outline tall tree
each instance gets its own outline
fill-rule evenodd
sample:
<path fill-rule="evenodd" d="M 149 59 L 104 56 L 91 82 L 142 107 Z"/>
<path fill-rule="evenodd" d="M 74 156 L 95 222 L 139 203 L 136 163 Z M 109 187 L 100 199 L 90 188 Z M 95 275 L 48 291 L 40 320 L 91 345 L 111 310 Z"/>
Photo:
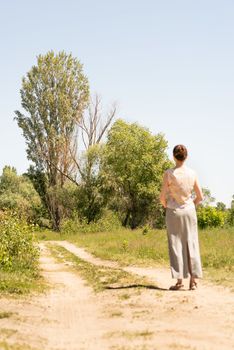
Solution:
<path fill-rule="evenodd" d="M 111 126 L 115 117 L 116 111 L 116 105 L 114 104 L 104 113 L 101 99 L 97 94 L 92 98 L 90 98 L 88 107 L 84 113 L 78 124 L 77 132 L 77 136 L 70 153 L 75 165 L 76 170 L 72 177 L 68 174 L 63 174 L 70 180 L 77 185 L 77 199 L 76 206 L 79 216 L 86 219 L 88 223 L 96 219 L 100 216 L 105 203 L 104 198 L 100 190 L 101 184 L 99 173 L 100 163 L 103 147 L 103 142 L 107 133 Z"/>
<path fill-rule="evenodd" d="M 44 192 L 43 197 L 52 221 L 53 228 L 59 230 L 62 212 L 56 194 L 57 189 L 63 187 L 65 180 L 65 174 L 72 174 L 74 170 L 74 162 L 71 155 L 71 151 L 78 124 L 88 103 L 89 93 L 89 86 L 88 81 L 83 72 L 83 67 L 79 61 L 71 56 L 62 51 L 56 55 L 52 50 L 45 55 L 39 55 L 37 59 L 37 65 L 33 66 L 32 68 L 23 79 L 22 83 L 21 94 L 21 102 L 26 114 L 16 111 L 16 119 L 20 128 L 22 129 L 26 142 L 28 159 L 34 162 L 35 172 L 42 174 Z"/>
<path fill-rule="evenodd" d="M 109 187 L 109 202 L 112 208 L 118 210 L 121 215 L 123 224 L 128 225 L 132 228 L 145 223 L 149 220 L 152 213 L 156 214 L 160 209 L 159 200 L 158 200 L 162 177 L 164 170 L 171 165 L 166 154 L 167 143 L 162 134 L 152 135 L 147 129 L 142 127 L 137 124 L 129 124 L 121 120 L 117 120 L 110 130 L 104 152 L 103 162 L 101 172 L 106 186 Z M 154 216 L 154 220 L 158 219 Z"/>
<path fill-rule="evenodd" d="M 116 114 L 116 106 L 114 103 L 105 114 L 102 107 L 101 99 L 97 94 L 92 98 L 90 98 L 89 107 L 87 111 L 80 120 L 79 127 L 79 135 L 83 143 L 85 150 L 79 160 L 76 162 L 80 179 L 78 194 L 79 195 L 78 208 L 80 214 L 87 219 L 88 223 L 96 219 L 100 216 L 105 203 L 105 199 L 101 191 L 101 180 L 99 170 L 103 147 L 103 142 L 112 124 Z"/>

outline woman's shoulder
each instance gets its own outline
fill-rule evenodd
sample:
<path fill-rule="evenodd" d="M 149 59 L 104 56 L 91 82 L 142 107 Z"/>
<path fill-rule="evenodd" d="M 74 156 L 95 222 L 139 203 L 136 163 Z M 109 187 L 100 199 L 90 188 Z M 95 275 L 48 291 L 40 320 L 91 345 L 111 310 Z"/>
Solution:
<path fill-rule="evenodd" d="M 197 178 L 197 175 L 195 170 L 191 168 L 186 166 L 186 171 L 185 169 L 187 176 L 188 176 L 194 180 Z"/>
<path fill-rule="evenodd" d="M 173 174 L 174 170 L 174 168 L 167 168 L 169 169 L 165 170 L 164 174 L 168 175 Z"/>
<path fill-rule="evenodd" d="M 170 168 L 166 170 L 165 170 L 164 174 L 168 175 L 172 175 L 176 176 L 177 172 L 179 171 L 180 174 L 183 173 L 193 176 L 196 176 L 196 174 L 195 170 L 189 167 L 185 166 L 182 167 L 184 168 L 178 170 L 178 168 L 177 170 L 174 166 L 174 168 Z"/>
<path fill-rule="evenodd" d="M 188 173 L 196 175 L 194 174 L 196 174 L 195 170 L 191 168 L 186 166 L 185 168 Z"/>

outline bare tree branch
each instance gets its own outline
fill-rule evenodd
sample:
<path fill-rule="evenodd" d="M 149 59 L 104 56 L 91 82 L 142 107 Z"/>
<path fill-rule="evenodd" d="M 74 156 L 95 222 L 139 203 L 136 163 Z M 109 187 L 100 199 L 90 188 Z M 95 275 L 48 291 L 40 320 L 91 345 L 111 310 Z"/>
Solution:
<path fill-rule="evenodd" d="M 97 144 L 100 143 L 101 140 L 104 135 L 105 131 L 106 132 L 110 125 L 116 113 L 116 105 L 115 107 L 114 105 L 112 110 L 109 114 L 106 120 L 104 125 L 100 130 L 99 136 L 98 137 L 96 141 Z"/>

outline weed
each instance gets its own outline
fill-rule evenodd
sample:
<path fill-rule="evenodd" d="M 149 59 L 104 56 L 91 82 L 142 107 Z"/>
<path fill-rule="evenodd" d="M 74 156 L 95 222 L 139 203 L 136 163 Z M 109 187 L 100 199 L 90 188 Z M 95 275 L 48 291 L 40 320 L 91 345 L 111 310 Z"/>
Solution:
<path fill-rule="evenodd" d="M 2 311 L 1 313 L 0 311 L 0 319 L 8 318 L 14 314 L 11 312 Z"/>
<path fill-rule="evenodd" d="M 130 295 L 125 293 L 126 294 L 121 294 L 119 297 L 120 300 L 128 300 L 130 297 Z"/>
<path fill-rule="evenodd" d="M 38 350 L 36 349 L 31 347 L 25 344 L 10 344 L 4 341 L 0 341 L 0 349 L 3 350 Z"/>
<path fill-rule="evenodd" d="M 114 311 L 110 313 L 110 317 L 120 317 L 124 314 L 120 311 Z"/>

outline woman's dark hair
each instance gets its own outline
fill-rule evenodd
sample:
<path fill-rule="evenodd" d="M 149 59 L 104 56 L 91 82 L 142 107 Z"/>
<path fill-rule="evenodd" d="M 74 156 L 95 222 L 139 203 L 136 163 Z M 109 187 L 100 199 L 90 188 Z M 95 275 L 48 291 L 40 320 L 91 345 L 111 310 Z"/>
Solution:
<path fill-rule="evenodd" d="M 184 161 L 187 157 L 188 154 L 187 149 L 184 145 L 176 145 L 173 150 L 173 154 L 176 159 L 182 161 Z"/>

